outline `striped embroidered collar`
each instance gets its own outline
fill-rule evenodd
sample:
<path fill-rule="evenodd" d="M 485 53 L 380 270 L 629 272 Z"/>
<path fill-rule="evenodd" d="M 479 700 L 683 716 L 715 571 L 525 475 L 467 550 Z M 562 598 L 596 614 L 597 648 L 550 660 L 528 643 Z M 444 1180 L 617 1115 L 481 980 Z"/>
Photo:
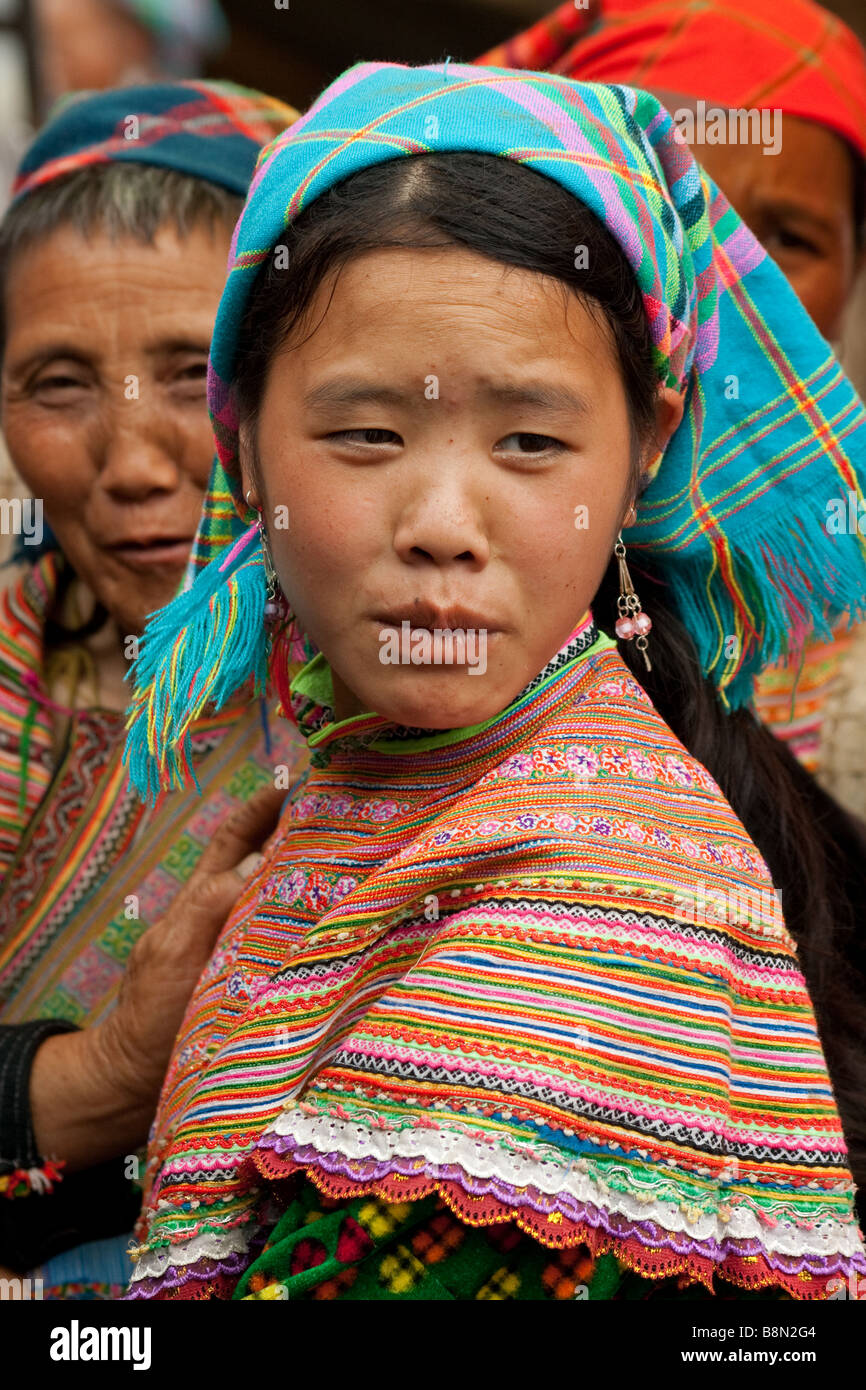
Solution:
<path fill-rule="evenodd" d="M 335 720 L 332 670 L 320 652 L 298 672 L 291 684 L 293 716 L 312 750 L 314 766 L 329 762 L 336 749 L 371 748 L 375 751 L 401 754 L 423 752 L 465 741 L 499 723 L 530 714 L 535 696 L 568 673 L 574 672 L 590 654 L 614 646 L 613 642 L 597 628 L 591 614 L 587 612 L 554 655 L 502 711 L 477 724 L 444 730 L 403 726 L 373 712 L 364 712 L 339 721 Z"/>

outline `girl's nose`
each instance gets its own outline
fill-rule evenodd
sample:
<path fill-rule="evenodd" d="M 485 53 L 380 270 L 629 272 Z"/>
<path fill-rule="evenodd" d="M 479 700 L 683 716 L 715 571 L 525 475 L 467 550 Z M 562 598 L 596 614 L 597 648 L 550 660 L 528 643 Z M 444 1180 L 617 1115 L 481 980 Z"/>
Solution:
<path fill-rule="evenodd" d="M 431 564 L 442 567 L 456 563 L 481 570 L 489 560 L 490 544 L 478 508 L 464 489 L 439 486 L 414 495 L 399 519 L 394 538 L 395 548 L 401 559 L 410 564 Z"/>

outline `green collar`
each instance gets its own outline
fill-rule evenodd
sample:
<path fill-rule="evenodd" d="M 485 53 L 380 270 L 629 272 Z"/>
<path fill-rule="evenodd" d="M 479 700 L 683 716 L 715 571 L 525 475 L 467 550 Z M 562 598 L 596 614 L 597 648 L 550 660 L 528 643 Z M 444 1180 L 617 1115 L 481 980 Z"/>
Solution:
<path fill-rule="evenodd" d="M 465 741 L 507 718 L 510 712 L 590 655 L 616 647 L 615 642 L 598 630 L 588 614 L 542 670 L 505 708 L 486 720 L 469 726 L 440 730 L 409 730 L 371 711 L 360 713 L 336 722 L 333 716 L 334 697 L 332 671 L 323 654 L 318 653 L 302 667 L 291 682 L 292 703 L 300 730 L 313 751 L 347 739 L 356 739 L 366 747 L 385 753 L 398 754 L 419 753 Z"/>

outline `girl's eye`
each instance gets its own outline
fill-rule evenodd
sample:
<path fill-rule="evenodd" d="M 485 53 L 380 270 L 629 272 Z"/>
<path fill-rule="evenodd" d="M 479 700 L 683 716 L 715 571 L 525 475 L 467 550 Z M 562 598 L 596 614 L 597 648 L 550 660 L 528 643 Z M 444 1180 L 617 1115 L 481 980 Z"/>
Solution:
<path fill-rule="evenodd" d="M 402 438 L 392 430 L 377 428 L 366 428 L 364 429 L 344 430 L 331 433 L 326 438 L 347 442 L 351 444 L 372 446 L 393 445 L 402 445 Z"/>
<path fill-rule="evenodd" d="M 495 447 L 496 451 L 506 453 L 529 454 L 540 454 L 555 450 L 560 450 L 564 447 L 560 441 L 552 437 L 540 434 L 525 432 L 516 432 L 499 440 Z"/>

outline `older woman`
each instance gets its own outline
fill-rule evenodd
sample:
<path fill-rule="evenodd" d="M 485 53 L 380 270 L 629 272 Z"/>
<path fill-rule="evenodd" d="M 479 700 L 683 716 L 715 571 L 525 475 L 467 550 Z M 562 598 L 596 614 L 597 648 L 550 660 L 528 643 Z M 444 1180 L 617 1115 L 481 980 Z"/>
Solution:
<path fill-rule="evenodd" d="M 217 716 L 205 709 L 191 731 L 191 756 L 201 795 L 173 791 L 145 809 L 130 790 L 122 760 L 127 669 L 147 614 L 173 596 L 184 574 L 210 469 L 212 442 L 205 400 L 206 359 L 233 226 L 261 145 L 293 120 L 290 108 L 230 84 L 196 82 L 132 88 L 74 100 L 43 130 L 21 165 L 13 203 L 0 229 L 3 316 L 2 419 L 11 458 L 36 499 L 25 541 L 38 539 L 37 518 L 53 530 L 48 547 L 3 596 L 0 612 L 0 1030 L 0 1184 L 11 1201 L 0 1202 L 0 1263 L 26 1269 L 77 1242 L 128 1230 L 136 1207 L 134 1150 L 144 1139 L 168 1050 L 192 985 L 239 884 L 233 865 L 261 844 L 273 822 L 274 768 L 286 786 L 300 754 L 287 731 L 269 746 L 259 703 L 246 692 Z M 43 1271 L 46 1284 L 117 1286 L 124 1280 L 116 1249 L 97 1248 L 97 1258 Z"/>

